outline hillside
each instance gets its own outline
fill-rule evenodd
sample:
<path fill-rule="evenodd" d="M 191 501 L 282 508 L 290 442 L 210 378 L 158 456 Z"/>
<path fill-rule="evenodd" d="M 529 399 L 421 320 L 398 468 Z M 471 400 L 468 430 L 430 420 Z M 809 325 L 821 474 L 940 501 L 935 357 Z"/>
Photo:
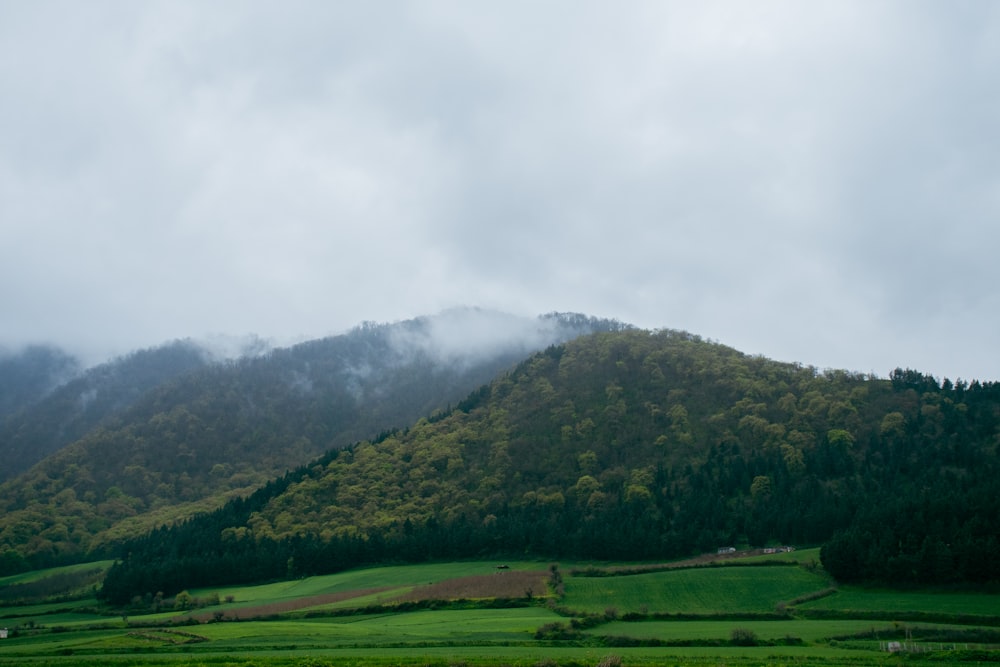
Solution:
<path fill-rule="evenodd" d="M 16 351 L 11 351 L 0 348 L 0 422 L 22 409 L 40 400 L 60 385 L 79 374 L 80 370 L 80 362 L 69 354 L 52 346 L 42 345 L 32 345 Z"/>
<path fill-rule="evenodd" d="M 124 409 L 106 410 L 101 422 L 86 421 L 89 411 L 80 409 L 80 387 L 72 382 L 20 427 L 19 435 L 36 428 L 44 434 L 26 441 L 41 443 L 45 434 L 85 431 L 72 442 L 0 487 L 0 565 L 9 568 L 48 565 L 106 552 L 112 545 L 159 525 L 219 506 L 227 497 L 243 494 L 323 453 L 442 410 L 534 351 L 591 331 L 621 329 L 620 323 L 574 315 L 553 315 L 532 319 L 475 310 L 455 310 L 436 316 L 387 325 L 366 324 L 344 335 L 309 342 L 257 356 L 221 363 L 192 363 L 187 371 L 138 394 Z M 105 395 L 95 390 L 95 403 Z"/>
<path fill-rule="evenodd" d="M 869 564 L 855 573 L 858 578 L 894 577 L 898 581 L 997 580 L 1000 570 L 995 548 L 1000 502 L 999 447 L 1000 385 L 940 382 L 913 371 L 895 371 L 889 380 L 775 362 L 678 332 L 632 330 L 586 336 L 539 353 L 468 397 L 451 412 L 327 455 L 210 514 L 129 543 L 105 584 L 106 597 L 115 602 L 151 592 L 334 571 L 361 563 L 528 553 L 551 558 L 666 559 L 736 544 L 851 542 L 850 551 Z M 843 570 L 835 554 L 826 567 L 839 577 Z"/>
<path fill-rule="evenodd" d="M 0 481 L 15 477 L 46 457 L 87 434 L 103 421 L 129 408 L 149 391 L 178 376 L 208 363 L 208 353 L 191 341 L 176 341 L 159 347 L 138 351 L 87 370 L 74 377 L 69 377 L 78 367 L 70 358 L 49 351 L 42 359 L 54 358 L 60 363 L 51 369 L 36 362 L 13 377 L 21 380 L 9 390 L 19 401 L 18 408 L 0 419 L 0 455 L 4 462 L 0 475 Z M 45 387 L 47 391 L 30 391 L 31 386 Z M 39 358 L 38 348 L 28 348 L 35 351 L 29 358 Z M 5 378 L 5 384 L 13 385 L 9 378 Z"/>

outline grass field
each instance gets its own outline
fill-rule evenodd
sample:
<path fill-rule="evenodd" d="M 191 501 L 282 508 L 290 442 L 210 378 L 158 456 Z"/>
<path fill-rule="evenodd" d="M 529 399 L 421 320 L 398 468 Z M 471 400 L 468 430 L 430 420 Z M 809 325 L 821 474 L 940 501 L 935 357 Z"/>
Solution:
<path fill-rule="evenodd" d="M 381 589 L 403 593 L 417 586 L 437 583 L 455 578 L 496 573 L 495 564 L 491 562 L 471 561 L 363 568 L 330 575 L 312 577 L 263 585 L 215 588 L 193 589 L 192 595 L 204 596 L 214 592 L 221 596 L 232 595 L 237 602 L 254 604 L 343 592 L 370 589 Z M 504 563 L 514 570 L 544 570 L 548 567 L 547 563 L 534 561 Z"/>
<path fill-rule="evenodd" d="M 928 613 L 943 613 L 961 615 L 973 615 L 995 617 L 1000 615 L 1000 595 L 972 592 L 936 591 L 900 591 L 854 587 L 841 587 L 833 595 L 801 604 L 801 609 L 814 609 L 896 613 L 900 612 L 917 611 Z"/>
<path fill-rule="evenodd" d="M 719 567 L 675 570 L 616 577 L 573 577 L 566 581 L 564 605 L 571 609 L 600 614 L 610 607 L 622 614 L 630 612 L 684 614 L 773 613 L 779 603 L 823 590 L 830 585 L 824 576 L 793 566 L 770 567 Z"/>
<path fill-rule="evenodd" d="M 23 573 L 4 577 L 0 577 L 0 588 L 13 585 L 33 582 L 42 579 L 59 575 L 71 574 L 81 572 L 97 569 L 106 571 L 114 562 L 110 560 L 71 565 L 43 570 Z"/>
<path fill-rule="evenodd" d="M 1000 650 L 991 649 L 990 641 L 1000 644 L 1000 630 L 993 621 L 1000 615 L 1000 596 L 958 592 L 905 592 L 847 588 L 834 592 L 827 577 L 815 568 L 809 553 L 787 554 L 788 565 L 663 569 L 601 577 L 571 576 L 572 564 L 560 564 L 566 594 L 558 597 L 547 590 L 548 562 L 507 562 L 509 569 L 499 573 L 494 562 L 460 562 L 371 568 L 263 585 L 191 590 L 192 596 L 233 600 L 195 610 L 123 615 L 109 610 L 102 614 L 94 599 L 0 607 L 0 625 L 16 632 L 0 643 L 0 665 L 225 665 L 229 666 L 334 665 L 450 665 L 596 666 L 613 654 L 624 665 L 868 665 L 897 663 L 878 649 L 880 640 L 902 636 L 969 637 L 974 654 L 931 653 L 907 659 L 907 665 L 940 664 L 966 656 L 1000 662 Z M 965 619 L 960 623 L 935 618 L 935 623 L 898 622 L 898 615 L 925 613 Z M 733 646 L 733 630 L 738 628 L 752 636 L 757 646 Z M 513 607 L 494 608 L 493 597 L 520 598 Z M 16 583 L 37 581 L 53 574 L 46 572 L 20 576 Z M 798 610 L 837 614 L 837 618 L 806 618 Z M 556 640 L 538 630 L 556 627 L 568 632 Z M 826 596 L 806 602 L 780 605 L 821 592 Z"/>
<path fill-rule="evenodd" d="M 750 630 L 762 642 L 782 642 L 793 638 L 806 643 L 855 638 L 869 638 L 876 641 L 892 638 L 896 639 L 907 633 L 922 635 L 928 632 L 961 634 L 968 626 L 952 624 L 907 624 L 898 622 L 855 619 L 851 620 L 812 620 L 795 618 L 786 620 L 761 621 L 751 620 L 718 620 L 615 622 L 604 624 L 587 633 L 593 635 L 613 637 L 617 636 L 641 639 L 659 639 L 666 643 L 692 641 L 728 641 L 734 629 Z"/>

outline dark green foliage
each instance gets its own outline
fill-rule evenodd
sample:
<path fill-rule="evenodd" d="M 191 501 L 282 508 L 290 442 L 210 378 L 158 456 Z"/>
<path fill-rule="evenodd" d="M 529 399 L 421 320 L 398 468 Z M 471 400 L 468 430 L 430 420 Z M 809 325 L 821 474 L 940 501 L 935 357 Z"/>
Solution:
<path fill-rule="evenodd" d="M 534 634 L 534 638 L 538 640 L 575 640 L 583 637 L 583 633 L 579 630 L 573 627 L 569 623 L 557 622 L 545 624 L 538 628 Z"/>
<path fill-rule="evenodd" d="M 872 581 L 906 574 L 907 580 L 989 581 L 1000 578 L 995 545 L 1000 487 L 997 454 L 1000 388 L 993 384 L 939 383 L 913 372 L 897 371 L 887 380 L 754 358 L 680 332 L 622 331 L 585 337 L 537 354 L 459 404 L 459 408 L 305 466 L 244 501 L 234 501 L 221 510 L 127 544 L 124 560 L 109 574 L 104 595 L 115 601 L 150 591 L 286 577 L 291 558 L 296 576 L 327 572 L 364 563 L 531 553 L 544 557 L 624 560 L 673 558 L 732 544 L 819 543 L 834 537 L 824 550 L 824 562 L 835 575 Z M 891 533 L 872 533 L 866 520 L 877 521 L 893 516 Z M 991 548 L 993 556 L 974 556 Z"/>
<path fill-rule="evenodd" d="M 85 589 L 95 586 L 103 577 L 104 571 L 101 567 L 95 569 L 57 574 L 26 583 L 0 586 L 0 603 L 6 604 L 43 601 L 48 598 L 66 599 L 75 594 L 82 593 L 86 595 L 92 594 L 92 590 Z"/>
<path fill-rule="evenodd" d="M 756 646 L 758 643 L 758 639 L 756 635 L 752 630 L 746 628 L 738 627 L 732 630 L 730 634 L 730 641 L 733 645 L 740 646 Z"/>

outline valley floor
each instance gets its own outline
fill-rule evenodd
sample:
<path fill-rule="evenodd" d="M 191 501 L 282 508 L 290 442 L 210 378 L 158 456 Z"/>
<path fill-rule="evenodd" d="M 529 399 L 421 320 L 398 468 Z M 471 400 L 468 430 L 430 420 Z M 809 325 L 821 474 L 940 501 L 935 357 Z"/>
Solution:
<path fill-rule="evenodd" d="M 790 556 L 736 559 L 723 564 L 624 565 L 511 562 L 499 570 L 495 563 L 466 562 L 371 568 L 264 585 L 196 590 L 172 600 L 137 600 L 131 609 L 111 615 L 89 595 L 70 601 L 0 606 L 0 628 L 8 628 L 8 637 L 0 640 L 0 665 L 276 665 L 522 665 L 527 667 L 649 665 L 799 665 L 938 664 L 1000 662 L 1000 595 L 961 591 L 898 591 L 835 587 L 815 564 L 815 553 L 805 550 Z M 44 577 L 46 572 L 0 580 L 0 590 Z"/>

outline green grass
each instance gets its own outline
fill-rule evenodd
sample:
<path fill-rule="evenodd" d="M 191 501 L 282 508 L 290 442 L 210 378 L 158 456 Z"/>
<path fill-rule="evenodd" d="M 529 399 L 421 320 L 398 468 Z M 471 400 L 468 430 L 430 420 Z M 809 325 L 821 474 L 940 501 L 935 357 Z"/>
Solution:
<path fill-rule="evenodd" d="M 50 613 L 44 615 L 41 619 L 35 619 L 40 623 L 47 627 L 67 627 L 83 625 L 103 624 L 122 621 L 119 616 L 107 616 L 90 613 L 76 613 L 69 611 L 64 612 Z M 16 618 L 0 621 L 0 626 L 6 623 L 8 625 L 19 624 Z"/>
<path fill-rule="evenodd" d="M 484 645 L 494 643 L 529 642 L 535 628 L 556 618 L 551 612 L 538 608 L 525 609 L 422 612 L 328 619 L 282 620 L 266 622 L 217 623 L 178 627 L 174 631 L 198 636 L 206 641 L 184 645 L 190 650 L 221 652 L 259 651 L 293 647 L 301 652 L 338 647 L 356 648 L 399 645 L 467 644 Z M 138 648 L 177 649 L 170 641 L 183 640 L 186 635 L 165 635 L 156 629 L 121 628 L 50 636 L 47 642 L 42 635 L 21 643 L 21 647 L 32 646 L 49 651 L 83 653 Z"/>
<path fill-rule="evenodd" d="M 74 573 L 98 569 L 106 570 L 110 568 L 114 561 L 110 560 L 103 560 L 86 563 L 52 568 L 43 570 L 39 570 L 1 577 L 0 578 L 0 587 L 18 584 L 29 583 L 57 575 Z"/>
<path fill-rule="evenodd" d="M 491 610 L 446 610 L 364 616 L 356 616 L 285 621 L 211 624 L 197 627 L 193 631 L 216 642 L 218 647 L 245 647 L 252 643 L 267 645 L 279 639 L 294 642 L 299 646 L 312 645 L 316 647 L 397 645 L 402 644 L 483 644 L 503 642 L 529 642 L 537 626 L 559 619 L 554 613 L 540 607 Z"/>
<path fill-rule="evenodd" d="M 927 591 L 906 591 L 864 588 L 851 586 L 839 588 L 833 595 L 798 605 L 802 610 L 828 610 L 878 612 L 918 612 L 963 615 L 1000 616 L 1000 595 L 973 592 Z"/>
<path fill-rule="evenodd" d="M 86 608 L 92 608 L 97 604 L 95 599 L 91 598 L 82 599 L 63 602 L 51 602 L 29 605 L 18 605 L 0 606 L 0 619 L 22 617 L 41 616 L 59 612 L 75 610 Z"/>
<path fill-rule="evenodd" d="M 659 639 L 665 641 L 704 640 L 728 640 L 733 628 L 744 628 L 751 631 L 763 641 L 781 640 L 788 637 L 796 637 L 808 643 L 864 634 L 870 634 L 874 640 L 886 636 L 898 636 L 903 626 L 887 621 L 855 620 L 819 620 L 789 619 L 775 621 L 729 620 L 654 621 L 632 622 L 616 621 L 601 625 L 587 632 L 593 635 Z M 963 631 L 965 626 L 946 624 L 915 624 L 908 626 L 913 630 L 930 627 L 944 630 Z"/>
<path fill-rule="evenodd" d="M 612 607 L 620 614 L 632 612 L 682 614 L 754 614 L 774 612 L 778 604 L 826 588 L 828 584 L 825 577 L 798 567 L 788 566 L 769 567 L 722 567 L 687 569 L 616 577 L 568 577 L 565 581 L 566 596 L 562 603 L 565 607 L 590 613 L 601 613 Z"/>
<path fill-rule="evenodd" d="M 771 561 L 786 562 L 791 562 L 801 564 L 812 563 L 820 563 L 820 548 L 812 548 L 798 549 L 790 552 L 771 554 L 764 554 L 745 557 L 734 561 L 735 563 Z"/>
<path fill-rule="evenodd" d="M 821 667 L 862 667 L 886 664 L 870 652 L 827 649 L 807 650 L 795 647 L 768 648 L 764 649 L 680 648 L 668 652 L 639 648 L 606 649 L 602 648 L 513 646 L 496 648 L 486 652 L 476 647 L 443 647 L 315 650 L 306 654 L 287 651 L 270 651 L 231 653 L 193 653 L 85 656 L 77 654 L 65 657 L 21 658 L 7 664 L 28 665 L 35 667 L 66 667 L 70 665 L 91 667 L 148 665 L 152 666 L 229 667 L 329 667 L 348 665 L 355 667 L 451 667 L 464 664 L 485 667 L 535 667 L 539 665 L 558 665 L 562 667 L 593 667 L 610 655 L 620 656 L 627 667 L 648 667 L 668 665 L 679 667 L 775 667 L 786 665 Z M 917 660 L 907 660 L 909 666 L 928 664 Z"/>

